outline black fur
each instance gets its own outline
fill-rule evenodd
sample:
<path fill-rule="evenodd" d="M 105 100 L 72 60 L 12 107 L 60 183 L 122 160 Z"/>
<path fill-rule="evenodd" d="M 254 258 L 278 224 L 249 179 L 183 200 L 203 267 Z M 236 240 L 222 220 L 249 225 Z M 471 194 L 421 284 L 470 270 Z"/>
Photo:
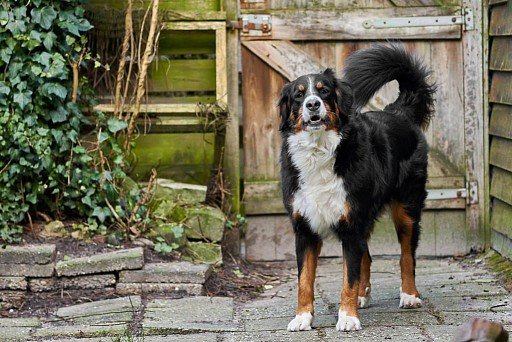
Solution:
<path fill-rule="evenodd" d="M 367 241 L 373 228 L 374 223 L 385 206 L 394 200 L 405 204 L 408 215 L 414 219 L 413 252 L 417 247 L 420 231 L 419 222 L 426 195 L 425 185 L 427 177 L 427 144 L 421 129 L 427 127 L 433 112 L 433 94 L 436 88 L 427 82 L 428 71 L 417 58 L 411 56 L 401 47 L 393 45 L 382 45 L 354 53 L 348 60 L 343 80 L 337 79 L 332 70 L 328 69 L 322 74 L 313 75 L 316 81 L 323 82 L 330 91 L 319 94 L 326 105 L 337 110 L 336 130 L 342 134 L 342 139 L 336 150 L 334 170 L 337 175 L 343 178 L 347 193 L 347 200 L 350 207 L 349 219 L 331 227 L 342 243 L 349 273 L 349 284 L 359 279 L 361 260 L 364 253 L 368 253 Z M 304 76 L 284 86 L 279 103 L 281 120 L 280 128 L 283 140 L 281 155 L 281 169 L 283 200 L 293 225 L 296 237 L 297 260 L 300 273 L 302 266 L 302 256 L 304 249 L 311 245 L 315 245 L 320 237 L 312 232 L 307 219 L 294 217 L 292 205 L 293 197 L 299 186 L 298 171 L 291 160 L 287 138 L 296 132 L 296 125 L 302 103 L 297 94 L 297 85 L 304 81 Z M 400 84 L 400 97 L 382 111 L 360 112 L 360 108 L 365 105 L 377 90 L 395 78 Z"/>

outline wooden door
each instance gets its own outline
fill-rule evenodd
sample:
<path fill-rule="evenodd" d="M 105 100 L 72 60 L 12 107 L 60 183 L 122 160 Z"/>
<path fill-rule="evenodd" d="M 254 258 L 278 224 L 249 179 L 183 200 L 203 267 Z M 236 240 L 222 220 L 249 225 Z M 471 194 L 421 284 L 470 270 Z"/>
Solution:
<path fill-rule="evenodd" d="M 242 35 L 242 72 L 244 179 L 243 201 L 248 219 L 246 239 L 246 254 L 249 259 L 258 260 L 290 259 L 294 257 L 293 233 L 282 204 L 279 180 L 279 154 L 281 142 L 278 130 L 279 119 L 276 103 L 281 88 L 286 82 L 306 73 L 318 72 L 329 66 L 341 72 L 346 57 L 355 50 L 369 46 L 375 40 L 401 39 L 408 49 L 420 55 L 433 70 L 433 80 L 439 85 L 436 100 L 436 116 L 426 134 L 431 148 L 429 171 L 429 197 L 423 217 L 422 241 L 418 251 L 419 255 L 449 255 L 465 253 L 484 245 L 483 217 L 484 167 L 481 23 L 482 8 L 479 1 L 464 1 L 472 13 L 463 18 L 462 0 L 437 1 L 365 0 L 361 1 L 329 0 L 317 2 L 282 0 L 241 0 L 242 12 L 270 14 L 271 30 L 255 36 Z M 394 229 L 388 216 L 384 215 L 377 227 L 370 243 L 371 254 L 398 254 L 399 250 Z M 397 94 L 396 85 L 390 83 L 376 95 L 369 106 L 380 108 L 393 101 Z M 469 31 L 459 24 L 436 26 L 431 20 L 452 20 L 458 21 L 470 20 L 474 28 Z M 328 243 L 323 255 L 338 255 L 342 252 L 338 243 Z M 376 27 L 395 22 L 401 27 Z M 412 21 L 415 26 L 407 26 Z"/>

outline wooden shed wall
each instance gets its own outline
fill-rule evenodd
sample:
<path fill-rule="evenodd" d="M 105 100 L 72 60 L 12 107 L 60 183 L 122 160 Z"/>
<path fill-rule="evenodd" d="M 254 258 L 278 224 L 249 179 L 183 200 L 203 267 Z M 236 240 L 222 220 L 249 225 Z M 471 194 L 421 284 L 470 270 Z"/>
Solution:
<path fill-rule="evenodd" d="M 490 218 L 492 247 L 502 255 L 512 258 L 512 1 L 490 0 L 490 20 L 489 35 L 490 51 L 489 64 L 490 82 L 489 103 L 491 111 L 489 125 L 490 155 L 489 153 L 490 173 L 491 218 Z"/>

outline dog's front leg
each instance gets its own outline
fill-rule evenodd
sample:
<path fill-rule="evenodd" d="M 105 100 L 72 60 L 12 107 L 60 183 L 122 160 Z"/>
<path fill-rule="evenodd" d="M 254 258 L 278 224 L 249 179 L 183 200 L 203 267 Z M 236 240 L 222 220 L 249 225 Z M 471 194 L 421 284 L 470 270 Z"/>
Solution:
<path fill-rule="evenodd" d="M 311 330 L 313 320 L 314 310 L 313 301 L 314 303 L 314 284 L 315 280 L 318 256 L 320 253 L 322 242 L 318 236 L 307 231 L 303 231 L 300 229 L 295 229 L 296 249 L 298 272 L 298 303 L 295 317 L 288 325 L 288 331 L 292 331 Z"/>
<path fill-rule="evenodd" d="M 336 328 L 339 331 L 361 330 L 361 325 L 358 314 L 358 295 L 362 256 L 363 258 L 364 249 L 359 241 L 354 241 L 351 239 L 342 239 L 343 247 L 343 287 L 341 297 L 341 303 L 338 316 L 338 320 Z"/>

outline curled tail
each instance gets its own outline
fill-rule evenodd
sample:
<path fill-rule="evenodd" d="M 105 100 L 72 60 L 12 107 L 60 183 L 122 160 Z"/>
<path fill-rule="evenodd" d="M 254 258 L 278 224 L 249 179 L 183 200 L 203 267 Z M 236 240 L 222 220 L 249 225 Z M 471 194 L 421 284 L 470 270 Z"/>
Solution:
<path fill-rule="evenodd" d="M 357 51 L 348 58 L 344 70 L 344 80 L 350 84 L 354 92 L 354 106 L 358 109 L 362 108 L 381 87 L 392 80 L 397 80 L 399 84 L 400 95 L 395 102 L 387 106 L 386 110 L 402 112 L 418 125 L 425 129 L 428 127 L 430 120 L 433 115 L 433 96 L 437 86 L 426 82 L 430 72 L 419 58 L 408 53 L 403 46 L 395 44 L 388 45 L 377 45 L 367 49 Z"/>

